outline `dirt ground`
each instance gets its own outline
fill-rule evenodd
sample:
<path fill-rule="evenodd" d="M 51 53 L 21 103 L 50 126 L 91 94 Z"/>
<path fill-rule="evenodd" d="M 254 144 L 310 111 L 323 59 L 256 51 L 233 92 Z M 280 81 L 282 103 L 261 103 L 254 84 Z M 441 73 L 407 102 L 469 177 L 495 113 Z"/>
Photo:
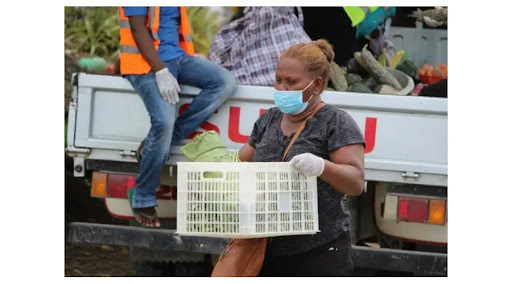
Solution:
<path fill-rule="evenodd" d="M 65 276 L 133 276 L 134 274 L 130 258 L 129 250 L 125 247 L 90 245 L 78 245 L 69 243 L 65 243 Z"/>

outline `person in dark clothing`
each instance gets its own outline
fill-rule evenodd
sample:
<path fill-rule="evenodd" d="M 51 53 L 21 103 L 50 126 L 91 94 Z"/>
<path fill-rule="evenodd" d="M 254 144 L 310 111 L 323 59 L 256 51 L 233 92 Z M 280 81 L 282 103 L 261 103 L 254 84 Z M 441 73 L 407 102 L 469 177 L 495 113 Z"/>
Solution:
<path fill-rule="evenodd" d="M 167 160 L 171 145 L 179 143 L 202 124 L 225 101 L 234 94 L 236 87 L 234 76 L 227 70 L 208 60 L 195 56 L 191 35 L 191 30 L 185 7 L 119 7 L 120 29 L 120 71 L 142 99 L 150 118 L 151 126 L 147 135 L 137 152 L 141 159 L 135 187 L 127 191 L 135 220 L 145 227 L 160 227 L 160 221 L 156 213 L 158 202 L 155 196 L 155 191 L 159 187 L 161 172 Z M 201 91 L 182 115 L 177 116 L 180 91 L 179 83 L 199 87 Z"/>
<path fill-rule="evenodd" d="M 304 15 L 304 29 L 311 39 L 315 40 L 323 38 L 330 42 L 333 46 L 334 52 L 336 56 L 334 60 L 340 66 L 345 65 L 348 60 L 353 57 L 354 52 L 360 51 L 363 47 L 362 42 L 356 38 L 356 27 L 352 27 L 351 21 L 342 7 L 301 7 Z"/>
<path fill-rule="evenodd" d="M 311 114 L 304 127 L 284 158 L 284 161 L 290 162 L 297 172 L 305 176 L 317 176 L 318 208 L 319 232 L 312 235 L 300 235 L 273 237 L 269 240 L 260 276 L 349 276 L 352 270 L 349 211 L 342 204 L 347 195 L 356 196 L 362 194 L 364 183 L 364 138 L 358 126 L 348 113 L 332 105 L 324 105 L 321 98 L 329 73 L 329 64 L 334 60 L 334 53 L 331 45 L 323 39 L 308 43 L 294 44 L 281 54 L 277 68 L 274 95 L 274 100 L 277 106 L 266 111 L 255 123 L 248 141 L 239 152 L 239 160 L 258 162 L 278 162 L 282 160 L 290 141 L 303 123 Z"/>

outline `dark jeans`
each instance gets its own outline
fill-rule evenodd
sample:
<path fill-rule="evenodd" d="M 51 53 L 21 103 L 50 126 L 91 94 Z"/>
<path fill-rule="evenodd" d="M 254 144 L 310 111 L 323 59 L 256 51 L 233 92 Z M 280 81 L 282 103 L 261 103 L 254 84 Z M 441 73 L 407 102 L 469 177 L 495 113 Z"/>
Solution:
<path fill-rule="evenodd" d="M 262 277 L 273 276 L 286 276 L 290 277 L 297 276 L 313 276 L 317 277 L 322 276 L 350 276 L 353 270 L 353 264 L 351 256 L 351 249 L 350 232 L 345 232 L 336 240 L 311 250 L 304 253 L 295 255 L 274 257 L 266 255 L 262 269 L 259 276 Z"/>
<path fill-rule="evenodd" d="M 145 141 L 144 150 L 136 183 L 136 188 L 132 204 L 132 208 L 142 208 L 159 206 L 155 196 L 155 191 L 160 184 L 160 175 L 172 144 L 178 143 L 202 124 L 219 107 L 230 97 L 234 94 L 236 83 L 232 74 L 227 70 L 208 60 L 186 54 L 175 59 L 164 62 L 169 71 L 177 78 L 178 83 L 194 86 L 202 89 L 182 115 L 177 116 L 178 104 L 172 105 L 163 100 L 157 85 L 154 72 L 142 75 L 126 75 L 128 80 L 143 100 L 151 120 L 151 127 Z"/>

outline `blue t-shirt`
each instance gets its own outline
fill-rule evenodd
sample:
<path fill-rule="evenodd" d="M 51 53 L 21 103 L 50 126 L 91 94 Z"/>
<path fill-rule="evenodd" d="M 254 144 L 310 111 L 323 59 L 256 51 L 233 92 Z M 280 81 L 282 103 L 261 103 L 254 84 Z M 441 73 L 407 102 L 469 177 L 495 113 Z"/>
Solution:
<path fill-rule="evenodd" d="M 160 39 L 160 43 L 158 53 L 162 61 L 166 61 L 177 58 L 185 53 L 183 49 L 179 45 L 179 31 L 180 11 L 180 7 L 160 7 L 160 19 L 158 32 L 157 32 Z M 148 15 L 148 7 L 123 7 L 125 16 L 144 16 Z"/>

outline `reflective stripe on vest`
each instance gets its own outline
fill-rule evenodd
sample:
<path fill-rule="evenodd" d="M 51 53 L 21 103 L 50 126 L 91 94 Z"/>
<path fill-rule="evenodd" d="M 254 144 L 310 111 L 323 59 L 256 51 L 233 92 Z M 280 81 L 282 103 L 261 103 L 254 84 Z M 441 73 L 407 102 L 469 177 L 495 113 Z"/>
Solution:
<path fill-rule="evenodd" d="M 129 21 L 125 20 L 120 20 L 120 28 L 123 28 L 130 29 L 130 26 Z M 153 32 L 152 29 L 152 28 L 150 25 L 149 30 L 151 35 L 154 40 L 160 40 L 157 32 Z"/>
<path fill-rule="evenodd" d="M 183 35 L 185 34 L 180 33 L 179 35 L 179 39 L 180 43 L 183 42 L 191 42 L 192 40 L 192 36 L 189 34 Z"/>
<path fill-rule="evenodd" d="M 120 20 L 120 28 L 125 28 L 130 29 L 130 26 L 129 21 L 124 20 Z"/>
<path fill-rule="evenodd" d="M 185 7 L 181 6 L 180 9 L 180 20 L 181 18 L 179 29 L 179 46 L 188 54 L 192 56 L 194 55 L 194 48 L 191 34 L 192 32 Z"/>
<path fill-rule="evenodd" d="M 120 60 L 121 74 L 145 74 L 150 73 L 151 67 L 147 62 L 138 49 L 132 34 L 128 17 L 125 16 L 123 8 L 119 7 L 120 41 L 120 53 L 121 51 Z M 185 7 L 180 7 L 179 42 L 180 47 L 188 54 L 192 56 L 194 55 L 194 50 L 191 33 L 191 29 L 188 20 Z M 146 25 L 153 40 L 153 44 L 156 51 L 159 48 L 160 40 L 158 36 L 158 32 L 160 17 L 160 7 L 149 7 Z"/>
<path fill-rule="evenodd" d="M 154 40 L 160 40 L 158 36 L 158 28 L 155 29 L 156 10 L 156 7 L 149 7 L 149 17 L 150 15 L 149 24 L 149 29 Z"/>
<path fill-rule="evenodd" d="M 120 52 L 122 53 L 139 54 L 140 54 L 140 52 L 137 47 L 133 46 L 126 45 L 122 45 L 121 47 L 120 45 Z"/>

